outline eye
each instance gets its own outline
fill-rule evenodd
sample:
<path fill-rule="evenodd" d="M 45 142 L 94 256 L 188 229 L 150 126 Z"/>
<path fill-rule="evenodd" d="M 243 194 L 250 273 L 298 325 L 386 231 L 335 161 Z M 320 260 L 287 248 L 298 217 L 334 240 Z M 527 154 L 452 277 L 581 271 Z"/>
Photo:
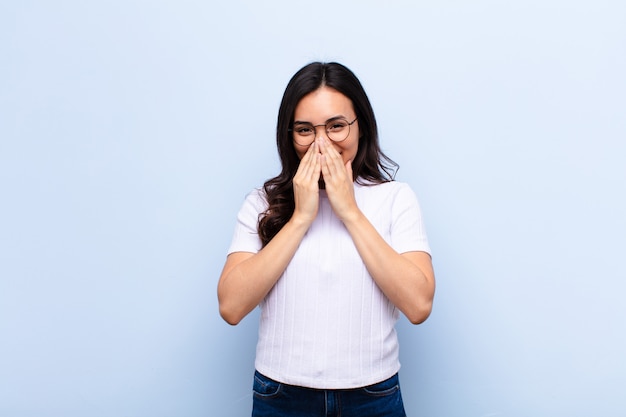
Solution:
<path fill-rule="evenodd" d="M 314 130 L 312 126 L 304 125 L 294 126 L 294 132 L 299 135 L 302 136 L 308 136 L 314 134 Z"/>
<path fill-rule="evenodd" d="M 347 127 L 347 122 L 339 120 L 340 121 L 335 121 L 329 122 L 326 126 L 326 128 L 328 132 L 339 132 L 343 130 L 343 129 Z"/>

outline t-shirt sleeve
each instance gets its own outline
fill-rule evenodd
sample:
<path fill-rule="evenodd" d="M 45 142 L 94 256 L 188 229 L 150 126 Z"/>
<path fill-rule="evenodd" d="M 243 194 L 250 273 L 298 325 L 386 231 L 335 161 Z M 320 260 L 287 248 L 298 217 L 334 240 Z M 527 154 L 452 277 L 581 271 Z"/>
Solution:
<path fill-rule="evenodd" d="M 392 207 L 391 245 L 397 252 L 401 253 L 413 251 L 421 251 L 431 253 L 422 217 L 421 209 L 416 195 L 410 187 L 406 184 L 401 184 L 394 199 Z"/>
<path fill-rule="evenodd" d="M 247 195 L 243 204 L 237 215 L 237 220 L 232 240 L 227 254 L 235 252 L 246 252 L 257 253 L 262 247 L 262 243 L 258 234 L 257 227 L 259 216 L 266 208 L 267 204 L 261 190 L 257 189 L 251 192 Z"/>

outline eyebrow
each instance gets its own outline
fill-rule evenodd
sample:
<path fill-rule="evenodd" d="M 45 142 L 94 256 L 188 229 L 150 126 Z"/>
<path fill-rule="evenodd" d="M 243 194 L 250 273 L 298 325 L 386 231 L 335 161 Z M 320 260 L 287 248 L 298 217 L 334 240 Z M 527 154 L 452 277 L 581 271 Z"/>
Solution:
<path fill-rule="evenodd" d="M 348 118 L 342 115 L 338 115 L 330 118 L 325 121 L 324 124 L 334 121 L 338 119 L 343 119 L 348 120 Z M 302 124 L 313 125 L 313 123 L 306 121 L 294 121 L 293 123 L 294 125 L 298 124 Z"/>

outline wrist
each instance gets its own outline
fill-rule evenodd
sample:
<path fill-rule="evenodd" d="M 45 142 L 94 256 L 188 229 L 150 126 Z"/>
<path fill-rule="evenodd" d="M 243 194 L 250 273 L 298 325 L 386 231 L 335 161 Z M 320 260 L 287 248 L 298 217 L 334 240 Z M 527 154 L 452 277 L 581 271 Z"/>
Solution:
<path fill-rule="evenodd" d="M 346 213 L 340 218 L 346 227 L 350 227 L 350 226 L 358 223 L 364 216 L 363 214 L 357 206 L 355 209 L 350 211 Z"/>
<path fill-rule="evenodd" d="M 294 212 L 294 213 L 287 223 L 288 224 L 297 229 L 302 229 L 308 230 L 314 219 L 309 216 L 301 214 Z"/>

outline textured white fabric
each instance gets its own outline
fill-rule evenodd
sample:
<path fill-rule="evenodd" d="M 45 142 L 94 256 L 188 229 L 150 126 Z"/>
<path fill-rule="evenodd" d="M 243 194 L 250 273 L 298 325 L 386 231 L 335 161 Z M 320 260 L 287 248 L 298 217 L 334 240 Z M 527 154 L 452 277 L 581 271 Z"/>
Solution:
<path fill-rule="evenodd" d="M 399 370 L 398 341 L 394 326 L 399 312 L 377 286 L 366 269 L 346 228 L 334 214 L 324 190 L 320 194 L 320 206 L 318 214 L 284 273 L 260 305 L 261 315 L 255 367 L 258 371 L 271 378 L 284 383 L 314 388 L 334 389 L 359 387 L 375 383 L 390 377 Z M 398 252 L 419 251 L 430 252 L 416 196 L 407 184 L 399 182 L 390 182 L 377 185 L 365 186 L 355 184 L 355 195 L 358 206 L 385 240 Z M 256 229 L 259 215 L 267 206 L 263 192 L 255 189 L 247 197 L 239 213 L 237 225 L 229 252 L 257 252 L 262 247 Z"/>

